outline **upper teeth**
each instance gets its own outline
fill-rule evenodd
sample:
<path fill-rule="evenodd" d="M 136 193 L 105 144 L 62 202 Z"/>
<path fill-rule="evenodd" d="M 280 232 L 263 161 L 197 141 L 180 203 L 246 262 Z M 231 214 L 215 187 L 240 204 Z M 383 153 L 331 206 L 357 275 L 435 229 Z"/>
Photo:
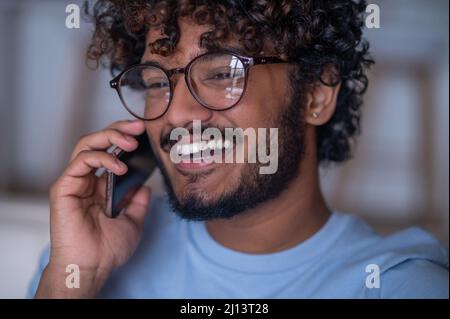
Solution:
<path fill-rule="evenodd" d="M 212 140 L 208 142 L 205 141 L 188 144 L 177 144 L 177 153 L 183 155 L 188 155 L 197 153 L 203 151 L 210 149 L 208 150 L 220 150 L 224 148 L 227 149 L 231 147 L 232 146 L 232 142 L 228 140 L 222 141 L 223 140 L 214 141 L 216 140 Z"/>

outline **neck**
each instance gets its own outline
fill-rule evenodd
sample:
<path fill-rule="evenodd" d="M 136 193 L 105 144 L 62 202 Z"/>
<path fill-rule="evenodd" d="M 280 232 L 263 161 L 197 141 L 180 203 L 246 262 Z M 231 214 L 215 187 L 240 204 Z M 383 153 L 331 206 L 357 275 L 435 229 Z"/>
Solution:
<path fill-rule="evenodd" d="M 315 160 L 309 160 L 305 159 L 300 166 L 300 174 L 278 197 L 230 219 L 220 219 L 206 222 L 207 230 L 214 239 L 222 245 L 234 250 L 252 254 L 264 254 L 277 252 L 294 246 L 304 241 L 313 235 L 323 226 L 330 216 L 330 212 L 327 207 L 320 190 L 317 165 Z"/>

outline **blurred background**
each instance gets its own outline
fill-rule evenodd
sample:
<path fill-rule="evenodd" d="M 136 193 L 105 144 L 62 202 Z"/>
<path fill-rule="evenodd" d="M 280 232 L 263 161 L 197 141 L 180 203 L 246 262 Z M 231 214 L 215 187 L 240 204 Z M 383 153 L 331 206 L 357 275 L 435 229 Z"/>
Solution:
<path fill-rule="evenodd" d="M 93 27 L 82 21 L 80 29 L 66 29 L 66 5 L 73 3 L 81 5 L 81 1 L 49 0 L 0 0 L 0 257 L 0 298 L 23 298 L 37 264 L 38 256 L 49 240 L 48 209 L 48 189 L 64 168 L 71 151 L 80 135 L 99 130 L 115 120 L 130 118 L 123 110 L 115 92 L 109 88 L 110 73 L 106 70 L 93 71 L 86 67 L 85 53 Z M 377 62 L 370 74 L 371 85 L 365 100 L 362 136 L 359 140 L 354 159 L 343 165 L 322 170 L 322 184 L 327 199 L 336 210 L 357 214 L 364 217 L 381 233 L 389 233 L 415 224 L 431 232 L 448 247 L 449 232 L 449 3 L 445 0 L 377 0 L 368 2 L 378 4 L 381 10 L 381 29 L 366 29 L 366 37 L 371 43 L 372 53 Z M 157 171 L 150 182 L 156 190 L 162 191 L 161 179 Z"/>

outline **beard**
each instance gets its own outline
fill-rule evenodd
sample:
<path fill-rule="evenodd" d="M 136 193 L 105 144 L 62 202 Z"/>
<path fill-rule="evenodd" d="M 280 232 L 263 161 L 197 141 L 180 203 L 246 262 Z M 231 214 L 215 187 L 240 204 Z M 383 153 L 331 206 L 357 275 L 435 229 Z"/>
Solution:
<path fill-rule="evenodd" d="M 176 214 L 186 220 L 204 221 L 216 219 L 228 219 L 243 213 L 248 210 L 256 207 L 260 204 L 275 198 L 298 176 L 301 161 L 303 160 L 305 147 L 304 142 L 304 123 L 301 115 L 303 96 L 298 93 L 293 95 L 289 102 L 283 109 L 279 117 L 272 123 L 272 127 L 278 128 L 279 138 L 278 170 L 272 175 L 259 174 L 260 164 L 246 164 L 237 183 L 215 199 L 204 196 L 205 192 L 188 193 L 178 197 L 175 193 L 172 184 L 163 164 L 159 162 L 159 166 L 165 183 L 170 205 Z M 190 182 L 194 183 L 200 176 L 191 178 Z"/>

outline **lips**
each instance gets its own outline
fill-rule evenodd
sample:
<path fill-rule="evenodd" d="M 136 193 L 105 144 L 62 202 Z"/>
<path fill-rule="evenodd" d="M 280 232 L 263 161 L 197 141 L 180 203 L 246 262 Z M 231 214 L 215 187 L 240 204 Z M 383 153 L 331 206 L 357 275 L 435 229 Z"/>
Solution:
<path fill-rule="evenodd" d="M 213 169 L 216 164 L 216 163 L 202 159 L 198 162 L 186 161 L 182 161 L 178 164 L 175 164 L 176 168 L 184 173 L 196 173 L 207 170 Z"/>

